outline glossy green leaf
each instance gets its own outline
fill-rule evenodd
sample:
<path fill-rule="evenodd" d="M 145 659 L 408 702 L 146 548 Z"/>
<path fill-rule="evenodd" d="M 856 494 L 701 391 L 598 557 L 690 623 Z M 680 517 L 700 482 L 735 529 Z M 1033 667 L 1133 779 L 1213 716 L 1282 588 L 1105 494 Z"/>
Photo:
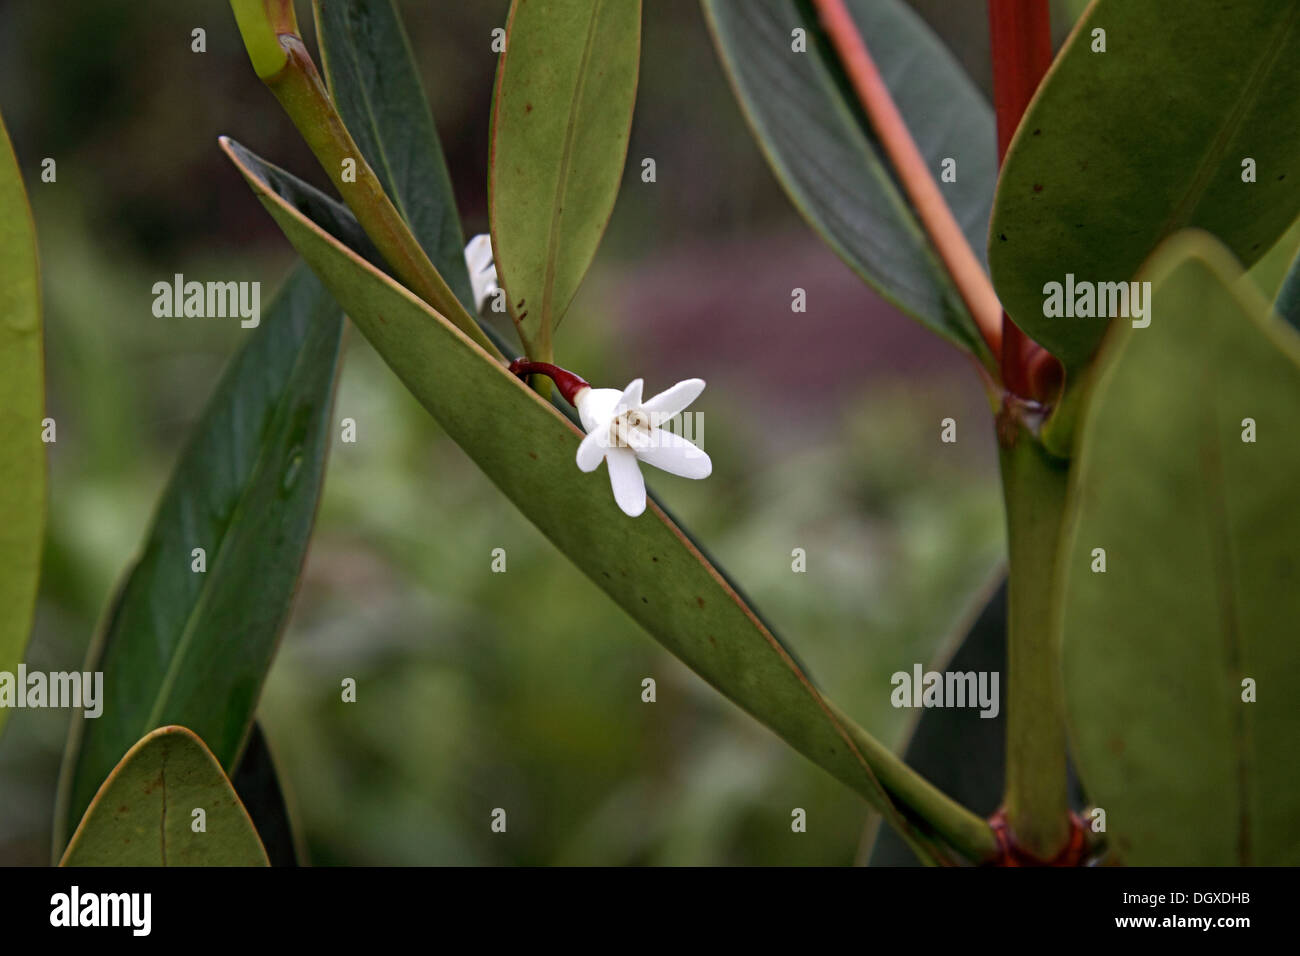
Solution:
<path fill-rule="evenodd" d="M 986 819 L 1002 805 L 1006 780 L 1008 648 L 1007 583 L 1005 575 L 994 592 L 984 601 L 954 647 L 946 648 L 929 669 L 944 672 L 1000 674 L 1000 709 L 995 717 L 982 716 L 979 709 L 963 708 L 922 709 L 919 713 L 903 755 L 905 763 L 954 799 Z M 917 866 L 916 855 L 892 831 L 880 830 L 868 861 L 871 866 Z M 1086 801 L 1073 766 L 1069 767 L 1068 780 L 1071 805 L 1081 809 Z"/>
<path fill-rule="evenodd" d="M 508 21 L 505 52 L 500 55 L 494 95 L 489 166 L 489 213 L 496 266 L 514 321 L 531 356 L 549 358 L 551 331 L 563 316 L 590 265 L 615 204 L 625 161 L 636 92 L 640 49 L 641 0 L 513 0 Z"/>
<path fill-rule="evenodd" d="M 394 0 L 314 0 L 314 12 L 322 63 L 332 97 L 344 122 L 381 184 L 440 274 L 472 315 L 477 312 L 464 259 L 465 241 L 456 208 L 455 197 L 437 131 Z"/>
<path fill-rule="evenodd" d="M 1296 95 L 1294 64 L 1300 56 L 1300 0 L 1225 0 L 1211 4 L 1188 4 L 1179 0 L 1098 0 L 1086 13 L 1031 104 L 1008 153 L 995 200 L 989 252 L 993 281 L 1005 308 L 1021 328 L 1075 369 L 1088 361 L 1106 332 L 1107 318 L 1045 317 L 1045 286 L 1053 281 L 1128 282 L 1163 239 L 1186 227 L 1199 227 L 1217 236 L 1247 265 L 1264 255 L 1300 213 L 1300 99 Z M 1105 29 L 1107 53 L 1093 53 L 1093 30 Z M 1243 182 L 1243 160 L 1255 160 L 1257 182 Z"/>
<path fill-rule="evenodd" d="M 1266 298 L 1272 299 L 1276 298 L 1300 250 L 1300 219 L 1296 219 L 1277 241 L 1270 250 L 1247 271 L 1247 275 L 1263 293 Z"/>
<path fill-rule="evenodd" d="M 254 722 L 249 738 L 230 781 L 259 835 L 271 866 L 290 867 L 298 865 L 297 839 L 288 805 L 273 758 L 260 723 Z"/>
<path fill-rule="evenodd" d="M 989 351 L 899 185 L 808 3 L 798 0 L 703 0 L 715 42 L 742 107 L 768 162 L 799 211 L 844 261 L 891 302 L 949 340 L 987 360 Z M 920 17 L 898 0 L 850 0 L 847 6 L 937 181 L 944 158 L 956 159 L 957 182 L 940 185 L 979 260 L 983 263 L 996 169 L 996 137 L 992 110 L 955 60 Z M 794 51 L 794 30 L 805 31 L 807 52 Z"/>
<path fill-rule="evenodd" d="M 298 212 L 299 203 L 284 200 L 296 190 L 291 177 L 224 138 L 223 147 L 305 260 L 312 265 L 358 327 L 411 392 L 500 489 L 569 559 L 653 636 L 713 686 L 777 733 L 797 750 L 860 793 L 902 826 L 880 786 L 882 781 L 896 794 L 915 782 L 895 757 L 821 697 L 788 651 L 655 502 L 637 519 L 628 518 L 615 504 L 604 473 L 583 474 L 574 463 L 582 432 L 425 304 L 346 247 L 334 220 L 325 229 Z M 977 843 L 982 835 L 978 820 L 964 821 Z"/>
<path fill-rule="evenodd" d="M 182 726 L 164 726 L 145 735 L 121 759 L 96 793 L 61 859 L 60 866 L 267 866 L 269 861 L 254 826 L 217 760 L 199 737 Z M 204 826 L 195 832 L 201 818 Z"/>
<path fill-rule="evenodd" d="M 342 328 L 341 312 L 308 269 L 302 266 L 291 275 L 225 373 L 172 474 L 140 556 L 103 631 L 92 648 L 86 670 L 103 670 L 105 707 L 99 719 L 74 718 L 71 764 L 65 768 L 56 823 L 73 826 L 119 757 L 140 735 L 161 724 L 180 723 L 201 735 L 223 766 L 232 769 L 248 735 L 260 690 L 288 614 L 312 528 L 332 428 L 330 418 Z M 206 572 L 194 572 L 194 548 L 204 548 Z"/>
<path fill-rule="evenodd" d="M 995 718 L 982 717 L 978 708 L 921 709 L 903 755 L 906 763 L 956 800 L 983 817 L 989 817 L 1000 805 L 1004 786 L 1006 730 L 1005 709 L 1001 706 Z M 989 597 L 955 648 L 949 647 L 931 669 L 941 671 L 998 673 L 1005 681 L 1007 653 L 1007 587 L 1005 577 Z M 870 856 L 870 866 L 917 866 L 916 855 L 891 830 L 880 830 Z"/>
<path fill-rule="evenodd" d="M 1276 313 L 1288 322 L 1294 328 L 1300 331 L 1300 255 L 1298 255 L 1289 268 L 1281 284 L 1274 306 Z"/>
<path fill-rule="evenodd" d="M 40 286 L 35 231 L 20 171 L 4 125 L 0 119 L 0 409 L 0 526 L 0 672 L 16 672 L 29 639 L 39 575 L 46 511 L 46 466 L 42 433 L 44 413 L 44 380 Z M 3 729 L 10 709 L 0 706 L 0 733 Z"/>
<path fill-rule="evenodd" d="M 1093 802 L 1106 810 L 1109 843 L 1122 861 L 1134 865 L 1300 864 L 1300 769 L 1294 757 L 1300 729 L 1300 646 L 1295 630 L 1300 614 L 1300 337 L 1273 318 L 1228 253 L 1208 236 L 1193 233 L 1170 240 L 1143 277 L 1154 284 L 1154 318 L 1149 329 L 1118 328 L 1099 356 L 1100 375 L 1084 422 L 1071 496 L 1076 517 L 1064 541 L 1060 618 L 1064 623 L 1064 673 L 1071 734 L 1084 783 Z M 1257 702 L 1243 701 L 1245 679 L 1256 682 Z M 1105 573 L 1094 573 L 1098 547 L 1105 550 Z M 1249 418 L 1257 440 L 1243 442 Z"/>

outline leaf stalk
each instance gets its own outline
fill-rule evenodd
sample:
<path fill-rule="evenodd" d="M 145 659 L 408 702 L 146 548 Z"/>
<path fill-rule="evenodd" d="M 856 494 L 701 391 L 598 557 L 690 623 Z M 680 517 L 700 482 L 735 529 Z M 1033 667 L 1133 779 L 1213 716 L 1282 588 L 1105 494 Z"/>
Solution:
<path fill-rule="evenodd" d="M 449 320 L 491 356 L 504 362 L 504 358 L 451 290 L 401 216 L 344 124 L 291 18 L 280 17 L 280 22 L 255 21 L 251 8 L 257 5 L 256 0 L 231 0 L 248 50 L 262 81 L 276 97 L 357 220 L 403 284 Z M 278 69 L 268 74 L 263 72 L 273 67 L 265 31 L 279 27 L 275 40 L 283 56 Z M 268 12 L 280 7 L 283 0 L 262 0 Z"/>
<path fill-rule="evenodd" d="M 842 61 L 846 73 L 929 238 L 984 339 L 995 356 L 1002 353 L 1002 308 L 986 271 L 974 253 L 926 163 L 843 0 L 812 0 L 827 34 Z"/>

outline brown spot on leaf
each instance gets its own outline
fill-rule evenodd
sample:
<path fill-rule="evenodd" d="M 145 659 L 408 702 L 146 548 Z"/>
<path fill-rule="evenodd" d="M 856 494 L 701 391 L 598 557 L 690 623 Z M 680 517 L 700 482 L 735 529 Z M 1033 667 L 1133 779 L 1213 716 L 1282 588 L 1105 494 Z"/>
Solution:
<path fill-rule="evenodd" d="M 538 456 L 536 452 L 532 451 L 529 451 L 528 454 L 530 458 L 534 460 L 538 460 Z"/>
<path fill-rule="evenodd" d="M 1033 189 L 1034 193 L 1041 193 L 1044 188 L 1042 184 L 1034 184 Z"/>
<path fill-rule="evenodd" d="M 704 599 L 700 596 L 696 596 L 696 601 L 697 605 L 702 609 L 705 605 Z"/>

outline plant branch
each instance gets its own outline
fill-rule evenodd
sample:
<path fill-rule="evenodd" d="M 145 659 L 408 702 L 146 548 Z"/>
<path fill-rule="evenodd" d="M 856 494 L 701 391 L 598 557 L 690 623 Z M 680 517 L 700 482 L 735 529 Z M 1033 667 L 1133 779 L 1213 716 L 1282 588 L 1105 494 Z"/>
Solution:
<path fill-rule="evenodd" d="M 1053 614 L 1053 592 L 1068 480 L 1068 464 L 1049 455 L 1018 419 L 1012 399 L 998 419 L 1000 458 L 1007 521 L 1009 553 L 1007 723 L 1006 774 L 1004 807 L 1011 834 L 1020 848 L 1039 860 L 1054 860 L 1070 840 L 1071 828 L 1066 759 L 1066 734 L 1059 633 Z"/>
<path fill-rule="evenodd" d="M 1059 362 L 1003 315 L 1002 377 L 1009 394 L 997 421 L 1006 512 L 1011 575 L 1009 585 L 1006 778 L 1003 810 L 1009 837 L 1020 851 L 1040 860 L 1053 860 L 1070 841 L 1072 832 L 1066 769 L 1066 736 L 1058 633 L 1053 617 L 1054 572 L 1065 506 L 1068 471 L 1060 461 L 1051 457 L 1022 424 L 1021 403 L 1015 396 L 1045 402 L 1057 394 L 1062 378 Z M 1047 0 L 988 0 L 1000 166 L 1052 59 L 1049 6 Z"/>
<path fill-rule="evenodd" d="M 993 64 L 995 111 L 997 120 L 998 158 L 1000 167 L 1024 113 L 1053 59 L 1050 25 L 1050 10 L 1047 0 L 989 0 L 989 17 Z M 1046 380 L 1030 372 L 1030 365 L 1038 366 L 1047 361 L 1039 354 L 1045 351 L 1025 335 L 1004 311 L 1001 318 L 1002 336 L 1001 362 L 1003 385 L 1015 395 L 1042 401 L 1051 397 L 1042 393 L 1052 380 L 1050 374 Z"/>
<path fill-rule="evenodd" d="M 297 31 L 288 0 L 231 0 L 241 32 L 258 75 L 277 98 L 337 190 L 400 281 L 496 359 L 505 360 L 447 284 L 408 227 L 348 131 Z M 345 168 L 356 175 L 345 179 Z"/>
<path fill-rule="evenodd" d="M 837 52 L 854 89 L 933 246 L 988 346 L 996 357 L 1002 351 L 1002 308 L 984 268 L 973 252 L 904 121 L 843 0 L 812 0 L 825 30 Z"/>

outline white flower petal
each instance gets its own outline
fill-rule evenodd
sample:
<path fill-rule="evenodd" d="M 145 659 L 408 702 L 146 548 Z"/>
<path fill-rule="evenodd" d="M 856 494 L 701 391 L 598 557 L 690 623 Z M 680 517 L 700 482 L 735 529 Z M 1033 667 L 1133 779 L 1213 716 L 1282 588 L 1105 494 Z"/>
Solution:
<path fill-rule="evenodd" d="M 466 247 L 464 255 L 471 282 L 476 308 L 481 312 L 486 301 L 498 292 L 498 277 L 494 263 L 490 237 L 486 234 L 481 234 L 474 237 Z"/>
<path fill-rule="evenodd" d="M 616 410 L 627 410 L 639 408 L 642 403 L 643 380 L 639 378 L 632 381 L 621 394 Z"/>
<path fill-rule="evenodd" d="M 635 517 L 643 513 L 646 506 L 646 494 L 644 481 L 636 455 L 629 450 L 615 447 L 607 450 L 606 459 L 612 488 L 616 502 L 623 511 L 630 516 Z"/>
<path fill-rule="evenodd" d="M 476 276 L 493 263 L 493 254 L 489 234 L 479 234 L 472 238 L 465 248 L 465 259 L 468 270 L 472 276 Z"/>
<path fill-rule="evenodd" d="M 703 391 L 706 383 L 701 379 L 695 378 L 682 381 L 645 401 L 642 407 L 658 422 L 667 421 L 688 407 Z"/>
<path fill-rule="evenodd" d="M 582 472 L 592 472 L 598 468 L 605 455 L 606 451 L 604 444 L 605 433 L 601 431 L 596 431 L 585 436 L 580 445 L 576 457 L 576 463 Z"/>
<path fill-rule="evenodd" d="M 648 447 L 635 449 L 635 454 L 641 460 L 668 473 L 692 479 L 702 479 L 710 476 L 712 468 L 711 460 L 707 454 L 689 441 L 674 433 L 658 429 L 653 432 L 653 440 Z"/>
<path fill-rule="evenodd" d="M 599 429 L 607 429 L 614 416 L 616 407 L 623 393 L 615 389 L 599 388 L 590 388 L 581 392 L 577 398 L 577 410 L 584 429 L 589 433 Z"/>

